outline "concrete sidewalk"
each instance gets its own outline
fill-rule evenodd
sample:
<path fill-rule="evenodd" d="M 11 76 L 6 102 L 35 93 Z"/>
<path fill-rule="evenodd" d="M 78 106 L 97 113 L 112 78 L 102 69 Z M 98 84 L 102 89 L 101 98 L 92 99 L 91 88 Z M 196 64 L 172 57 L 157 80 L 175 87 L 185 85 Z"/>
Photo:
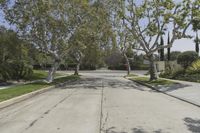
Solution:
<path fill-rule="evenodd" d="M 167 87 L 161 87 L 157 88 L 160 89 L 158 90 L 164 92 L 170 95 L 183 99 L 187 101 L 195 104 L 200 106 L 200 83 L 189 82 L 176 80 L 170 80 L 171 81 L 179 83 L 179 84 Z M 168 80 L 170 79 L 166 79 Z"/>
<path fill-rule="evenodd" d="M 162 79 L 172 81 L 178 83 L 180 83 L 175 85 L 169 86 L 165 86 L 153 87 L 156 89 L 162 92 L 178 98 L 194 104 L 198 106 L 200 106 L 200 83 L 190 82 L 178 80 L 167 79 L 165 78 L 160 78 Z M 135 73 L 139 76 L 146 77 L 150 77 L 142 74 L 141 74 Z"/>

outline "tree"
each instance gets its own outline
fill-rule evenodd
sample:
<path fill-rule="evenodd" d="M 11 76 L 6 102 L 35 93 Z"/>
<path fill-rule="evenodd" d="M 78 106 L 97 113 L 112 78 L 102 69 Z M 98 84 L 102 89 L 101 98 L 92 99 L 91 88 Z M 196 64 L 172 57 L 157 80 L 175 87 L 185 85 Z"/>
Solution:
<path fill-rule="evenodd" d="M 200 41 L 198 37 L 198 33 L 196 33 L 196 39 L 194 40 L 195 44 L 195 50 L 199 56 L 199 45 Z"/>
<path fill-rule="evenodd" d="M 169 48 L 171 47 L 167 48 L 167 60 L 170 61 L 171 59 L 171 48 Z M 168 40 L 167 44 L 170 44 L 170 34 L 168 32 Z"/>
<path fill-rule="evenodd" d="M 77 28 L 74 33 L 70 40 L 70 46 L 69 48 L 70 54 L 76 65 L 75 74 L 77 75 L 81 64 L 83 67 L 81 68 L 89 66 L 89 68 L 94 67 L 92 68 L 96 68 L 96 65 L 98 65 L 102 63 L 102 54 L 101 54 L 105 47 L 110 43 L 112 43 L 112 40 L 111 42 L 113 36 L 111 28 L 111 25 L 108 18 L 109 17 L 107 11 L 106 12 L 104 5 L 100 2 L 99 1 L 92 3 L 90 6 L 90 15 L 84 18 L 86 22 Z"/>
<path fill-rule="evenodd" d="M 4 80 L 5 81 L 9 79 L 13 79 L 17 80 L 22 79 L 29 77 L 32 73 L 32 68 L 30 60 L 28 56 L 29 51 L 28 46 L 28 45 L 25 41 L 21 40 L 13 30 L 9 30 L 4 27 L 0 27 L 0 80 Z"/>
<path fill-rule="evenodd" d="M 193 30 L 197 32 L 200 28 L 200 0 L 194 0 L 192 8 L 192 20 Z"/>
<path fill-rule="evenodd" d="M 135 43 L 133 36 L 132 37 L 130 33 L 126 28 L 125 18 L 122 17 L 124 16 L 118 15 L 119 11 L 121 11 L 121 14 L 125 14 L 125 7 L 124 9 L 125 3 L 119 1 L 115 1 L 115 3 L 110 3 L 113 1 L 109 1 L 111 2 L 109 3 L 113 5 L 110 8 L 109 6 L 110 14 L 110 19 L 112 23 L 113 32 L 114 32 L 116 40 L 117 47 L 123 56 L 125 60 L 126 63 L 127 75 L 129 75 L 131 71 L 130 60 L 127 54 L 128 52 L 128 50 L 132 50 L 132 47 L 134 47 Z M 133 58 L 133 55 L 132 56 Z"/>
<path fill-rule="evenodd" d="M 119 10 L 122 19 L 126 18 L 125 19 L 125 25 L 128 30 L 137 41 L 140 46 L 141 47 L 136 50 L 141 50 L 145 52 L 147 57 L 150 62 L 150 80 L 154 80 L 158 78 L 158 76 L 156 68 L 154 61 L 154 53 L 159 50 L 166 48 L 170 48 L 173 45 L 174 41 L 179 39 L 189 37 L 185 34 L 187 30 L 191 24 L 191 3 L 193 3 L 189 0 L 185 0 L 182 2 L 177 4 L 172 0 L 163 0 L 151 1 L 145 0 L 143 1 L 139 4 L 134 1 L 135 0 L 130 0 L 128 1 L 123 1 L 125 6 L 124 7 L 127 11 L 125 14 L 123 11 L 124 9 Z M 166 34 L 167 30 L 170 27 L 172 35 L 171 40 L 170 38 L 169 44 L 167 44 L 163 46 L 158 45 L 158 41 L 160 37 Z"/>
<path fill-rule="evenodd" d="M 114 70 L 122 70 L 123 69 L 124 70 L 123 55 L 122 55 L 120 50 L 119 52 L 119 49 L 114 50 L 116 51 L 112 51 L 112 53 L 108 56 L 106 58 L 106 64 L 107 64 L 109 69 Z"/>
<path fill-rule="evenodd" d="M 199 43 L 200 41 L 198 37 L 198 30 L 200 30 L 200 0 L 195 0 L 193 4 L 192 14 L 193 18 L 192 19 L 193 31 L 196 32 L 196 39 L 194 40 L 195 44 L 195 49 L 198 54 L 199 54 Z"/>
<path fill-rule="evenodd" d="M 88 8 L 88 0 L 62 0 L 58 2 L 54 0 L 45 1 L 43 0 L 22 0 L 20 1 L 15 1 L 11 6 L 8 1 L 7 6 L 4 6 L 4 11 L 6 15 L 6 19 L 12 24 L 16 27 L 19 32 L 18 34 L 24 39 L 25 39 L 31 43 L 37 48 L 41 51 L 50 56 L 53 60 L 52 68 L 49 70 L 49 74 L 47 78 L 47 82 L 52 82 L 54 78 L 54 75 L 62 59 L 67 52 L 68 48 L 68 43 L 75 30 L 83 23 L 84 17 L 88 13 L 84 10 Z"/>
<path fill-rule="evenodd" d="M 164 61 L 164 48 L 159 50 L 160 52 L 160 61 Z M 162 46 L 163 48 L 164 44 L 164 40 L 162 36 L 161 35 L 160 46 Z"/>
<path fill-rule="evenodd" d="M 181 53 L 180 51 L 172 51 L 170 54 L 170 61 L 176 61 L 178 57 Z"/>

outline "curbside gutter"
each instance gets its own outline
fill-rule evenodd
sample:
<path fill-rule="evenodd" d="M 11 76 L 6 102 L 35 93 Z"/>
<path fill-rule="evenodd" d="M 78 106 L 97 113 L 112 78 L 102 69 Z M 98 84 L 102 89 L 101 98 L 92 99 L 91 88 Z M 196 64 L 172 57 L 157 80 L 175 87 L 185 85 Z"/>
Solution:
<path fill-rule="evenodd" d="M 127 77 L 125 78 L 131 81 L 135 82 L 139 84 L 147 87 L 158 92 L 169 96 L 182 101 L 193 105 L 199 107 L 200 107 L 200 104 L 194 102 L 184 98 L 176 96 L 173 95 L 162 91 L 158 89 L 157 88 L 145 83 L 138 81 L 137 81 L 133 79 L 127 78 Z"/>
<path fill-rule="evenodd" d="M 37 95 L 41 94 L 50 90 L 56 87 L 54 86 L 48 86 L 50 87 L 43 88 L 39 90 L 28 93 L 14 98 L 1 102 L 0 103 L 0 110 L 4 108 L 8 107 L 17 103 L 19 103 L 23 101 L 33 97 Z"/>
<path fill-rule="evenodd" d="M 39 90 L 28 93 L 25 94 L 14 98 L 9 99 L 5 101 L 0 102 L 0 110 L 7 107 L 11 106 L 17 103 L 19 103 L 35 96 L 46 92 L 50 90 L 54 89 L 63 85 L 70 82 L 74 82 L 78 80 L 72 80 L 74 79 L 61 83 L 58 83 L 58 84 L 43 88 Z"/>

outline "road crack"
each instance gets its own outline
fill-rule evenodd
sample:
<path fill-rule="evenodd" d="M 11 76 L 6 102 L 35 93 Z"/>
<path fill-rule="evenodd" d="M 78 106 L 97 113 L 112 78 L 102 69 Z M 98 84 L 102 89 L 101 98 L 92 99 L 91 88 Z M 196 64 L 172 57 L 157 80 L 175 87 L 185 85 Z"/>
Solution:
<path fill-rule="evenodd" d="M 102 84 L 101 88 L 102 86 L 101 95 L 101 105 L 100 110 L 101 108 L 100 119 L 100 124 L 99 133 L 101 133 L 104 126 L 105 126 L 105 122 L 103 122 L 103 103 L 105 99 L 104 94 L 104 84 L 102 80 Z M 107 120 L 107 115 L 106 117 L 106 122 Z M 108 113 L 107 114 L 108 116 Z"/>
<path fill-rule="evenodd" d="M 53 106 L 42 114 L 41 116 L 34 120 L 29 124 L 27 128 L 25 128 L 25 130 L 20 133 L 23 133 L 28 130 L 32 127 L 41 119 L 42 119 L 52 111 L 60 104 L 62 103 L 70 97 L 77 91 L 79 90 L 76 90 L 74 91 L 67 96 L 65 97 Z"/>

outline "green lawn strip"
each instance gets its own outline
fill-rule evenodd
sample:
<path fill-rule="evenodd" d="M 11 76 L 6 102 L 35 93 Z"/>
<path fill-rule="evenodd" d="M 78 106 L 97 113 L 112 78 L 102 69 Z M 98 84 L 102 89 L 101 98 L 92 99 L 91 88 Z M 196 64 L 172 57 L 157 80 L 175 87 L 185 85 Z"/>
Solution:
<path fill-rule="evenodd" d="M 139 82 L 150 85 L 151 86 L 155 86 L 153 87 L 160 86 L 167 86 L 175 84 L 176 84 L 178 83 L 169 80 L 161 79 L 156 80 L 152 81 L 149 81 L 149 77 L 129 77 L 130 80 L 131 78 L 131 80 Z"/>
<path fill-rule="evenodd" d="M 6 89 L 0 90 L 0 102 L 10 99 L 15 97 L 20 96 L 24 94 L 39 90 L 43 88 L 47 87 L 61 83 L 68 81 L 75 80 L 77 80 L 81 78 L 78 76 L 70 75 L 72 76 L 68 76 L 55 79 L 53 83 L 47 84 L 49 83 L 39 82 L 31 83 L 22 85 L 14 86 Z"/>
<path fill-rule="evenodd" d="M 137 77 L 139 75 L 134 74 L 130 74 L 126 77 Z"/>
<path fill-rule="evenodd" d="M 28 78 L 30 79 L 27 79 L 32 81 L 35 80 L 44 79 L 48 76 L 48 72 L 43 70 L 34 70 L 32 76 Z M 58 73 L 57 74 L 56 72 L 55 77 L 62 76 L 62 74 Z"/>

